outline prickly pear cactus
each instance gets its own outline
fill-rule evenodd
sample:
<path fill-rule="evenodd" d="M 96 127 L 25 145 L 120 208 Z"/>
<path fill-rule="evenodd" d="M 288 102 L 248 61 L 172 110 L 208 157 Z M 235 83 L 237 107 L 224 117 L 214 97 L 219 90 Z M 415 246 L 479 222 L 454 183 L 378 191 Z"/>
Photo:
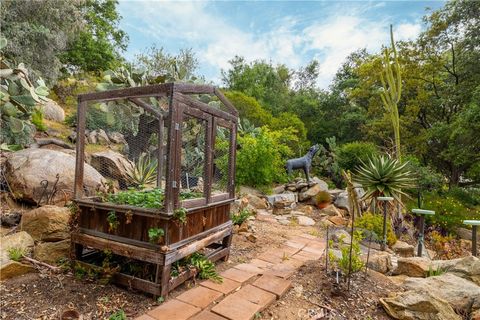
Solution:
<path fill-rule="evenodd" d="M 0 133 L 0 143 L 4 149 L 9 145 L 15 145 L 23 147 L 31 143 L 36 130 L 34 124 L 32 124 L 32 114 L 39 112 L 37 108 L 38 104 L 42 104 L 48 101 L 49 90 L 41 78 L 37 80 L 35 85 L 30 81 L 28 71 L 23 63 L 13 66 L 12 62 L 5 59 L 1 50 L 8 44 L 6 38 L 0 38 L 0 126 L 2 129 Z"/>

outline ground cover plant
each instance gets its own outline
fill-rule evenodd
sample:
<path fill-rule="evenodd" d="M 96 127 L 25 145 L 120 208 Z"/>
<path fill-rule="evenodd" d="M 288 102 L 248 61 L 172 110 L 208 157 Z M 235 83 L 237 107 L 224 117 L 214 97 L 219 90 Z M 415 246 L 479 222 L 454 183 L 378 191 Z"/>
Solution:
<path fill-rule="evenodd" d="M 165 195 L 163 189 L 157 188 L 152 189 L 148 190 L 137 190 L 131 187 L 130 189 L 112 194 L 105 195 L 105 201 L 110 202 L 117 204 L 124 205 L 128 205 L 137 207 L 155 209 L 159 209 L 163 208 Z M 188 191 L 180 191 L 180 199 L 184 200 L 201 197 L 203 193 Z"/>

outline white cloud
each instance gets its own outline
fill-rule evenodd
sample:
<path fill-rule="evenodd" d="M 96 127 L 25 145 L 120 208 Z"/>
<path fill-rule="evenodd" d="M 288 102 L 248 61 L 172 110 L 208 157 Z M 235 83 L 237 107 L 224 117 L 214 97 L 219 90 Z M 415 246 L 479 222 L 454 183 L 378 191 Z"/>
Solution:
<path fill-rule="evenodd" d="M 175 2 L 153 1 L 142 2 L 122 1 L 120 6 L 123 16 L 133 16 L 144 21 L 142 26 L 129 26 L 135 30 L 141 32 L 152 39 L 152 43 L 167 47 L 167 44 L 176 43 L 183 47 L 193 47 L 202 65 L 208 65 L 210 70 L 216 70 L 217 75 L 210 78 L 219 83 L 220 70 L 229 68 L 228 61 L 236 55 L 245 57 L 247 61 L 262 59 L 276 63 L 283 63 L 292 68 L 296 68 L 307 63 L 313 56 L 320 61 L 320 75 L 319 86 L 326 88 L 345 58 L 352 52 L 361 48 L 366 48 L 370 51 L 375 51 L 389 42 L 388 26 L 390 22 L 385 18 L 374 21 L 364 18 L 362 10 L 344 10 L 339 15 L 337 10 L 325 20 L 321 22 L 309 20 L 305 27 L 305 21 L 288 15 L 276 21 L 270 21 L 271 27 L 269 32 L 260 33 L 241 29 L 227 20 L 225 16 L 211 9 L 212 3 L 204 2 Z M 417 36 L 421 29 L 420 24 L 404 23 L 394 27 L 396 40 L 412 39 Z M 384 5 L 384 3 L 377 3 L 373 6 Z M 368 6 L 361 9 L 368 9 Z"/>

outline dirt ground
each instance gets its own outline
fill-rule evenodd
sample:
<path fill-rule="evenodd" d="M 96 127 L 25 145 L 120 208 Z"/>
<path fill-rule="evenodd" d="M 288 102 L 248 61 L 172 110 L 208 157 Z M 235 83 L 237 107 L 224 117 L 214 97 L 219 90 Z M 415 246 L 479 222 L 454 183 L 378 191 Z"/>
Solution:
<path fill-rule="evenodd" d="M 59 319 L 59 315 L 66 310 L 75 309 L 82 315 L 84 320 L 93 319 L 107 319 L 113 313 L 121 309 L 132 319 L 159 305 L 152 297 L 139 292 L 134 292 L 111 284 L 103 285 L 93 281 L 76 279 L 71 272 L 57 275 L 45 270 L 0 282 L 0 319 Z M 261 319 L 370 319 L 389 319 L 377 304 L 378 297 L 387 295 L 388 289 L 370 279 L 361 278 L 353 280 L 351 294 L 345 295 L 333 289 L 334 279 L 326 275 L 320 261 L 308 263 L 293 276 L 293 288 L 280 300 L 259 315 Z M 322 231 L 317 227 L 302 227 L 294 224 L 285 226 L 275 223 L 255 220 L 254 225 L 257 241 L 254 243 L 246 239 L 244 235 L 235 234 L 232 243 L 230 259 L 226 262 L 217 263 L 217 270 L 220 272 L 239 263 L 247 262 L 262 252 L 272 250 L 284 243 L 285 239 L 301 233 L 321 235 Z M 190 281 L 171 292 L 170 297 L 176 297 L 195 283 Z"/>

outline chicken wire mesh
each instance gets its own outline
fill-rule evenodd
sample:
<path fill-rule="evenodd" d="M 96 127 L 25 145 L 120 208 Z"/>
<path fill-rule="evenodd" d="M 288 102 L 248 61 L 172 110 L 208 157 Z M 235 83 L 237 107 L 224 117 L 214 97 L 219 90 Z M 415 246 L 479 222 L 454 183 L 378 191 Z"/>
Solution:
<path fill-rule="evenodd" d="M 229 160 L 230 150 L 231 133 L 231 129 L 221 126 L 217 126 L 215 132 L 216 135 L 213 156 L 213 165 L 214 163 L 213 172 L 212 195 L 228 192 L 228 180 L 230 176 L 231 165 Z"/>

